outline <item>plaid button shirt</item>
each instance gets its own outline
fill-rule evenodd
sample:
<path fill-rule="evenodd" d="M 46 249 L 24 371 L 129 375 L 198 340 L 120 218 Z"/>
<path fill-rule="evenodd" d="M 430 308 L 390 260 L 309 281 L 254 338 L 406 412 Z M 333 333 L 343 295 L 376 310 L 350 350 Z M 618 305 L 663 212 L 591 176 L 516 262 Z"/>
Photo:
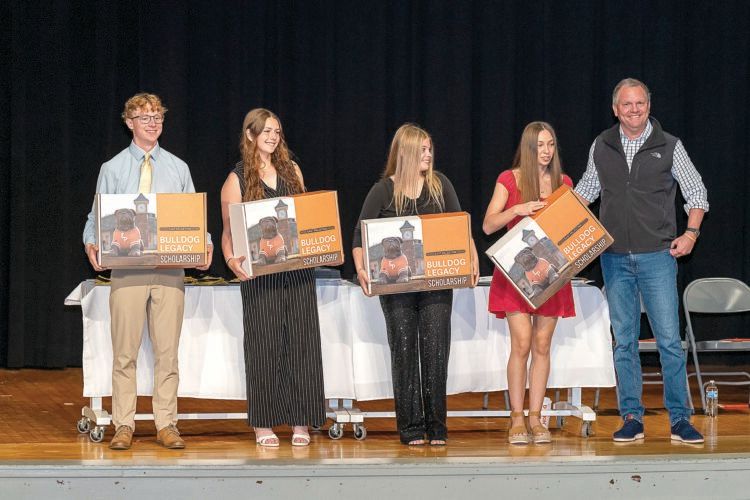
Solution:
<path fill-rule="evenodd" d="M 653 130 L 650 120 L 648 120 L 646 127 L 639 137 L 631 140 L 627 136 L 623 131 L 621 126 L 619 130 L 621 143 L 624 151 L 629 171 L 632 166 L 632 161 L 635 155 L 650 136 Z"/>

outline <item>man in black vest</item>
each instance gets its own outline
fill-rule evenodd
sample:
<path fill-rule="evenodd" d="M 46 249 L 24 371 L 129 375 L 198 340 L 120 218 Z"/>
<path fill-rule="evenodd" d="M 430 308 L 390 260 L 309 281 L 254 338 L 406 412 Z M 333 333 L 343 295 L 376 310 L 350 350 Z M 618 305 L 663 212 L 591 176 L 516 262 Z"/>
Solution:
<path fill-rule="evenodd" d="M 665 405 L 670 413 L 671 440 L 692 443 L 703 443 L 703 437 L 690 423 L 685 355 L 682 349 L 679 328 L 676 258 L 690 254 L 698 238 L 704 214 L 708 209 L 707 192 L 701 178 L 679 139 L 663 131 L 659 122 L 650 117 L 650 93 L 645 83 L 627 77 L 616 85 L 613 94 L 613 111 L 620 123 L 598 135 L 591 147 L 586 172 L 574 191 L 585 200 L 592 203 L 601 193 L 600 219 L 614 238 L 614 243 L 600 258 L 616 343 L 614 359 L 618 382 L 619 409 L 625 425 L 612 436 L 615 441 L 631 441 L 644 438 L 642 394 L 642 375 L 638 346 L 642 300 L 656 339 L 662 367 Z M 688 214 L 687 230 L 681 235 L 676 234 L 675 196 L 678 185 L 686 202 L 684 207 Z"/>

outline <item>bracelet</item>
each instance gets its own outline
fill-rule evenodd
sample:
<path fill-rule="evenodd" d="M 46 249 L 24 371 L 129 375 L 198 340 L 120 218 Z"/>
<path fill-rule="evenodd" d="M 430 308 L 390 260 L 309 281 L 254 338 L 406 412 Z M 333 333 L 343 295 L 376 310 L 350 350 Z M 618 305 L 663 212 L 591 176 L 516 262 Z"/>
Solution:
<path fill-rule="evenodd" d="M 237 257 L 232 256 L 225 260 L 226 265 L 229 265 L 229 262 Z"/>
<path fill-rule="evenodd" d="M 698 241 L 697 240 L 697 237 L 693 236 L 691 233 L 686 231 L 684 234 L 686 236 L 694 242 Z"/>

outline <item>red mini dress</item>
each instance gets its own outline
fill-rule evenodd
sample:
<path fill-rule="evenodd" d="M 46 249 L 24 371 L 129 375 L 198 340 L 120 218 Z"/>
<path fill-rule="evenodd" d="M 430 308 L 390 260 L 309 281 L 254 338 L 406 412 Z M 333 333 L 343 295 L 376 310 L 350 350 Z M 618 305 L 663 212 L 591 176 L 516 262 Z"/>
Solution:
<path fill-rule="evenodd" d="M 518 312 L 553 317 L 570 317 L 575 316 L 575 309 L 571 286 L 569 282 L 537 309 L 532 308 L 502 273 L 495 267 L 490 288 L 488 310 L 499 318 L 505 318 L 507 313 Z M 515 177 L 511 170 L 505 170 L 499 176 L 497 182 L 503 184 L 509 194 L 504 210 L 522 202 L 521 194 L 516 184 Z M 516 225 L 523 217 L 516 217 L 507 224 L 508 230 Z M 572 181 L 567 175 L 563 175 L 563 182 L 572 188 Z"/>

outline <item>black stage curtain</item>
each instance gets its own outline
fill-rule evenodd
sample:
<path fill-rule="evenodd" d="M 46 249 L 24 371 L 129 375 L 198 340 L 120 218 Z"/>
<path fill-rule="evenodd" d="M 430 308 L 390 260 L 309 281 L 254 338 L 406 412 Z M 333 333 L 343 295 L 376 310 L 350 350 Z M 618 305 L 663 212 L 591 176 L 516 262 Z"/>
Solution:
<path fill-rule="evenodd" d="M 209 193 L 209 226 L 218 244 L 220 234 L 219 189 L 238 157 L 237 146 L 243 115 L 252 107 L 265 106 L 280 114 L 288 142 L 299 158 L 309 189 L 337 188 L 347 246 L 364 196 L 380 175 L 393 131 L 405 121 L 416 121 L 434 134 L 436 164 L 454 183 L 462 205 L 473 215 L 474 235 L 482 252 L 494 239 L 481 234 L 481 221 L 499 172 L 509 166 L 523 126 L 531 120 L 545 119 L 556 126 L 564 167 L 576 182 L 583 172 L 592 138 L 613 123 L 610 92 L 619 79 L 630 75 L 648 82 L 653 94 L 652 112 L 669 132 L 681 137 L 710 190 L 711 211 L 694 255 L 681 261 L 680 286 L 700 276 L 730 276 L 750 281 L 748 142 L 750 4 L 744 1 L 437 1 L 254 1 L 173 2 L 11 1 L 0 6 L 0 77 L 1 141 L 0 228 L 0 367 L 59 367 L 81 364 L 81 311 L 63 306 L 63 299 L 82 279 L 94 276 L 82 251 L 81 234 L 101 163 L 127 146 L 130 137 L 119 117 L 124 101 L 139 90 L 159 93 L 169 110 L 160 144 L 189 163 L 197 189 Z M 218 245 L 211 274 L 226 274 Z M 491 272 L 490 262 L 483 258 L 483 274 Z M 348 277 L 353 269 L 349 261 L 341 270 Z M 597 276 L 596 264 L 587 273 Z"/>

